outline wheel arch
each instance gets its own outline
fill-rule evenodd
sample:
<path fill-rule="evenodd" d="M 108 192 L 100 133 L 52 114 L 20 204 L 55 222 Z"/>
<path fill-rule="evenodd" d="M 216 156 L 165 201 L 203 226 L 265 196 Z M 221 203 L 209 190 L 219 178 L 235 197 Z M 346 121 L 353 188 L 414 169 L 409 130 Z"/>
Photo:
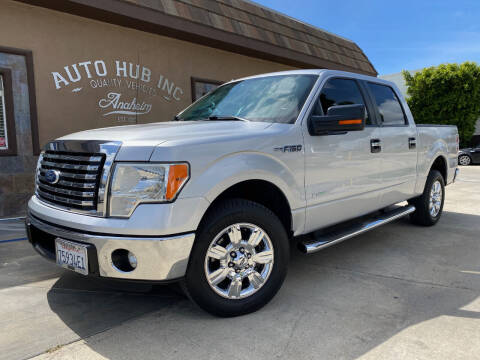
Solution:
<path fill-rule="evenodd" d="M 447 183 L 448 170 L 447 161 L 443 155 L 438 155 L 435 159 L 430 167 L 429 173 L 433 170 L 435 170 L 439 171 L 442 175 L 444 179 L 444 182 Z"/>
<path fill-rule="evenodd" d="M 266 207 L 274 213 L 280 220 L 284 226 L 289 236 L 291 236 L 293 232 L 293 223 L 291 206 L 284 192 L 275 184 L 269 181 L 261 179 L 252 179 L 248 180 L 244 180 L 232 185 L 224 190 L 219 194 L 215 198 L 210 204 L 203 216 L 200 222 L 200 225 L 212 210 L 221 202 L 226 199 L 239 198 L 256 202 Z"/>
<path fill-rule="evenodd" d="M 441 152 L 437 152 L 434 156 L 431 157 L 427 160 L 426 158 L 422 164 L 417 169 L 418 172 L 416 185 L 415 188 L 415 193 L 417 197 L 422 194 L 424 190 L 428 176 L 433 169 L 439 171 L 444 179 L 446 185 L 448 181 L 448 166 L 447 160 Z"/>

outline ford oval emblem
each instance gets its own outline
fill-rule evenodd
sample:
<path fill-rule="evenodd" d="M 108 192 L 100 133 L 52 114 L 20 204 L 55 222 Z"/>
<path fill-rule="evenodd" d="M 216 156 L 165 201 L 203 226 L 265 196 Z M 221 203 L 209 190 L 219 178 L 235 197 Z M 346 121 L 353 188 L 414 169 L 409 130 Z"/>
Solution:
<path fill-rule="evenodd" d="M 45 179 L 48 183 L 52 184 L 56 184 L 59 180 L 60 178 L 60 172 L 56 170 L 48 170 L 45 174 Z"/>

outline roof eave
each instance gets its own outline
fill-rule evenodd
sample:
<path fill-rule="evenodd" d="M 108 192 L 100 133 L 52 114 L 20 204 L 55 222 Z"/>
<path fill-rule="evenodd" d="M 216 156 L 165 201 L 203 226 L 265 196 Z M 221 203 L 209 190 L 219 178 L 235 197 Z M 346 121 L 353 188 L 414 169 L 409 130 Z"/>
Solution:
<path fill-rule="evenodd" d="M 377 76 L 376 70 L 372 67 L 373 71 L 368 71 L 333 62 L 328 60 L 302 53 L 261 41 L 211 27 L 182 18 L 166 14 L 153 9 L 126 2 L 115 0 L 17 0 L 17 1 L 104 22 L 170 37 L 239 54 L 276 62 L 291 66 L 302 68 L 324 68 L 341 70 Z"/>

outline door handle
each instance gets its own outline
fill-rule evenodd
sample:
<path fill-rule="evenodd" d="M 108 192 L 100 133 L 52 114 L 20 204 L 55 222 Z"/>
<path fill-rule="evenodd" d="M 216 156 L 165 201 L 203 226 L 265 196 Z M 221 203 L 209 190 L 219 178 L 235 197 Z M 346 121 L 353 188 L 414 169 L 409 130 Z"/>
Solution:
<path fill-rule="evenodd" d="M 414 137 L 410 137 L 408 140 L 409 145 L 409 149 L 415 149 L 416 147 L 416 138 Z"/>
<path fill-rule="evenodd" d="M 379 139 L 371 139 L 370 143 L 371 147 L 371 153 L 376 153 L 381 152 L 381 140 Z"/>

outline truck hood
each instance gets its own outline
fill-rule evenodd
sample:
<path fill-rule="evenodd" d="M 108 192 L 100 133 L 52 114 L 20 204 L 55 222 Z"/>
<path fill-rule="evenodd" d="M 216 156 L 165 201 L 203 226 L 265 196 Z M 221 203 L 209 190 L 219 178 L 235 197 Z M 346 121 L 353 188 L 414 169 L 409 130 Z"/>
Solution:
<path fill-rule="evenodd" d="M 181 141 L 181 143 L 186 143 L 199 140 L 206 141 L 210 138 L 228 137 L 249 136 L 259 133 L 272 125 L 272 123 L 258 122 L 230 121 L 215 121 L 208 120 L 204 121 L 175 121 L 123 126 L 103 128 L 78 132 L 60 138 L 57 140 L 76 140 L 81 141 L 98 140 L 119 141 L 123 144 L 115 159 L 125 161 L 148 161 L 153 151 L 157 145 L 170 141 Z"/>
<path fill-rule="evenodd" d="M 219 136 L 241 132 L 255 132 L 260 131 L 272 125 L 271 123 L 257 122 L 231 121 L 179 121 L 152 123 L 146 124 L 111 127 L 90 130 L 74 133 L 60 138 L 59 140 L 103 140 L 120 141 L 126 144 L 131 141 L 155 144 L 170 140 L 203 138 L 212 136 Z"/>

